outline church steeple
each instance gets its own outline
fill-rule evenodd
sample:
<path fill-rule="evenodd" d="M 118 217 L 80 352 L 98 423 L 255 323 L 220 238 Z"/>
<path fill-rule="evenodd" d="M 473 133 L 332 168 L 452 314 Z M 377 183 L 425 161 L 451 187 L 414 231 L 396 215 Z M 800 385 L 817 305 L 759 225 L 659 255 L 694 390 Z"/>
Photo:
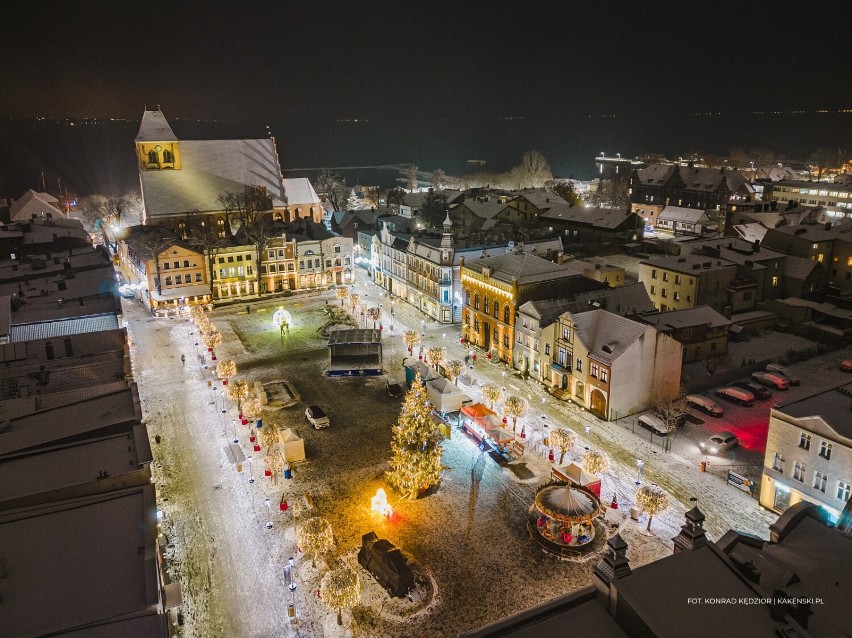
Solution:
<path fill-rule="evenodd" d="M 179 141 L 160 110 L 145 110 L 135 139 L 140 170 L 181 169 L 179 145 Z"/>

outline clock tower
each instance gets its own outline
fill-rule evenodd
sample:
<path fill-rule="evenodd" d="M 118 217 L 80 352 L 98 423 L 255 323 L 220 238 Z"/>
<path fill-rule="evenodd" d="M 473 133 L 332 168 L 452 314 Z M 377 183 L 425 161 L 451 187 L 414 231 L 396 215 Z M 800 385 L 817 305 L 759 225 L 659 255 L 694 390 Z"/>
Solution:
<path fill-rule="evenodd" d="M 163 170 L 170 169 L 179 170 L 181 166 L 179 142 L 161 111 L 157 110 L 151 111 L 145 109 L 138 133 L 135 139 L 139 166 L 141 171 Z"/>

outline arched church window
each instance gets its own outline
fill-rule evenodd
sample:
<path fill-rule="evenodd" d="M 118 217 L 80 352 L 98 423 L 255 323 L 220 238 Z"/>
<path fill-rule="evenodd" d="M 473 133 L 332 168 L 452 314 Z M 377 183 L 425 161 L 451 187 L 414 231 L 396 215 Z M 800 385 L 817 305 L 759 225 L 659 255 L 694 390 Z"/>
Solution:
<path fill-rule="evenodd" d="M 167 163 L 174 163 L 174 154 L 169 150 L 167 149 L 163 151 L 163 161 Z"/>
<path fill-rule="evenodd" d="M 154 150 L 150 150 L 148 153 L 148 162 L 154 164 L 158 163 L 158 159 L 157 152 Z"/>

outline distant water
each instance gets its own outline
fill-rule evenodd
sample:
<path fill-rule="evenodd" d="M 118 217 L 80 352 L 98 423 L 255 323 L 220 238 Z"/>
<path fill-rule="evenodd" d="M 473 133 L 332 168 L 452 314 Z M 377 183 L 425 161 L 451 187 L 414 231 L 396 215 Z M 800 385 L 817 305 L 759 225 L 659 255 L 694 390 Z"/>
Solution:
<path fill-rule="evenodd" d="M 399 172 L 356 167 L 412 163 L 427 173 L 441 167 L 449 176 L 473 172 L 468 160 L 484 160 L 481 170 L 501 173 L 520 163 L 522 153 L 535 148 L 547 158 L 556 176 L 588 179 L 596 176 L 594 157 L 603 152 L 629 158 L 649 151 L 676 157 L 694 150 L 722 154 L 733 146 L 769 148 L 790 159 L 804 160 L 817 148 L 852 149 L 852 113 L 806 113 L 793 115 L 657 115 L 631 118 L 617 117 L 549 116 L 545 118 L 468 120 L 462 119 L 437 119 L 430 121 L 285 121 L 268 123 L 185 121 L 169 118 L 177 136 L 186 139 L 207 139 L 265 137 L 269 131 L 276 138 L 279 157 L 285 177 L 316 177 L 316 170 L 292 171 L 287 169 L 339 168 L 348 183 L 377 184 L 387 187 L 398 186 Z M 133 143 L 139 122 L 119 121 L 89 124 L 46 121 L 1 121 L 0 126 L 0 195 L 16 196 L 28 188 L 37 188 L 43 171 L 50 191 L 57 192 L 59 179 L 63 188 L 83 195 L 94 192 L 119 193 L 139 190 Z"/>

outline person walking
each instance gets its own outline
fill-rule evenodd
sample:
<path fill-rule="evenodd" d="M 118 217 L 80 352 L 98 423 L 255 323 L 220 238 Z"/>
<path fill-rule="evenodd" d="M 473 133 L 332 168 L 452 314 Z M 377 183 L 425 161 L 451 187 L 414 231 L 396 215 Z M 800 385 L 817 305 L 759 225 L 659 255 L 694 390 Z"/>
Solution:
<path fill-rule="evenodd" d="M 185 355 L 183 354 L 182 353 L 180 358 L 183 365 L 184 363 L 185 365 Z"/>

